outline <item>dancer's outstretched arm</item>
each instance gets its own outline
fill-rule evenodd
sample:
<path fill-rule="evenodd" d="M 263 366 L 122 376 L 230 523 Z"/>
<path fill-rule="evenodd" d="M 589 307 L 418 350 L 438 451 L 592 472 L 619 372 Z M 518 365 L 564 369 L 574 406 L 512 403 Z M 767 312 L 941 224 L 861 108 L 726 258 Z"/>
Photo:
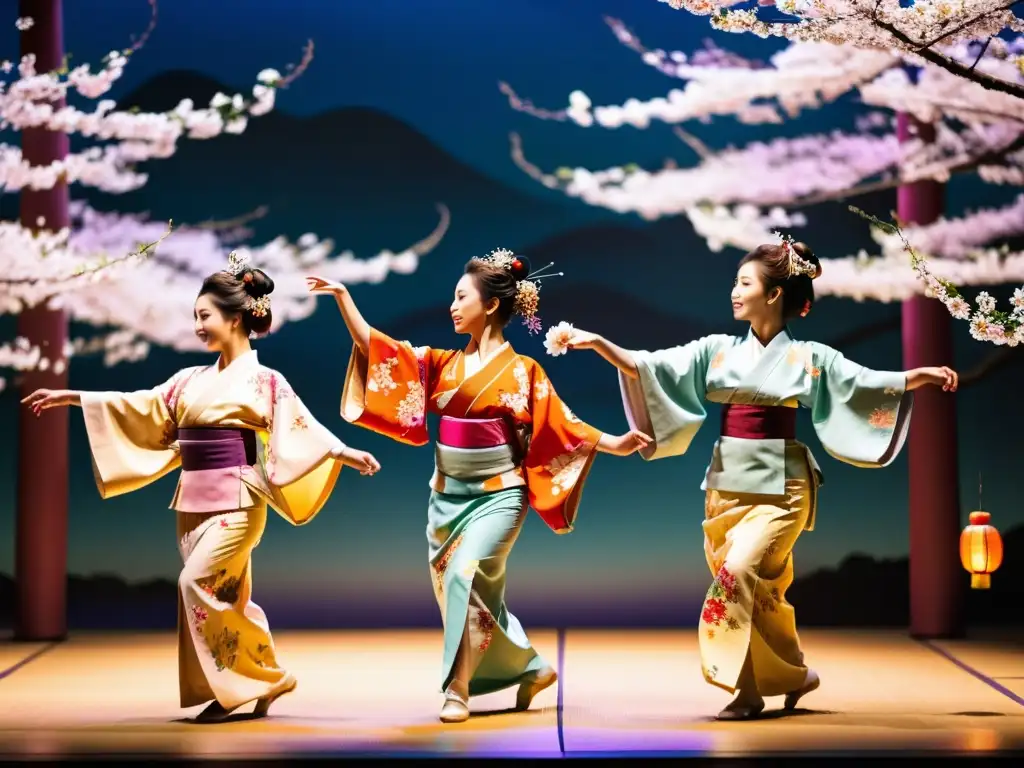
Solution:
<path fill-rule="evenodd" d="M 314 276 L 310 276 L 306 278 L 309 292 L 333 295 L 338 305 L 339 310 L 355 344 L 363 355 L 368 355 L 369 350 L 371 329 L 359 310 L 345 285 Z"/>
<path fill-rule="evenodd" d="M 628 377 L 636 379 L 639 375 L 636 363 L 631 353 L 621 347 L 599 335 L 579 329 L 575 329 L 572 337 L 568 344 L 569 349 L 592 349 L 607 361 Z"/>

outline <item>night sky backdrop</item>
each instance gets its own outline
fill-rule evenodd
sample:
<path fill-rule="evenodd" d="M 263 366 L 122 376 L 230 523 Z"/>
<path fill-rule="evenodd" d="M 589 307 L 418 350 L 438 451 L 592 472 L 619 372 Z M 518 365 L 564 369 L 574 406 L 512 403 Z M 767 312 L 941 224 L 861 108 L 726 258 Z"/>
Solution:
<path fill-rule="evenodd" d="M 597 104 L 654 97 L 676 86 L 615 41 L 601 15 L 620 17 L 651 47 L 690 50 L 711 34 L 706 22 L 651 0 L 520 0 L 506 5 L 465 0 L 305 0 L 299 3 L 265 0 L 177 0 L 161 3 L 158 27 L 113 93 L 120 105 L 166 110 L 186 95 L 203 104 L 215 90 L 248 92 L 258 70 L 297 61 L 306 38 L 315 38 L 317 55 L 308 72 L 278 98 L 278 111 L 252 121 L 246 134 L 184 144 L 173 159 L 154 164 L 150 184 L 132 195 L 89 197 L 100 208 L 139 211 L 185 223 L 236 216 L 265 203 L 270 214 L 254 224 L 256 242 L 313 231 L 367 258 L 381 248 L 402 249 L 433 228 L 437 200 L 452 209 L 450 233 L 415 274 L 352 290 L 368 321 L 393 335 L 431 346 L 461 345 L 446 316 L 452 289 L 467 258 L 503 246 L 528 254 L 537 267 L 554 259 L 567 274 L 545 288 L 540 313 L 547 324 L 567 320 L 633 347 L 667 347 L 709 332 L 744 332 L 731 319 L 728 296 L 738 251 L 711 254 L 685 221 L 667 220 L 651 224 L 568 200 L 525 177 L 508 158 L 508 133 L 520 132 L 531 160 L 546 168 L 695 160 L 667 125 L 611 131 L 540 121 L 512 111 L 496 86 L 503 79 L 538 105 L 561 109 L 571 89 L 583 88 Z M 261 361 L 285 374 L 317 417 L 349 443 L 375 452 L 384 470 L 372 480 L 346 469 L 331 500 L 314 524 L 295 529 L 273 514 L 255 558 L 255 598 L 271 616 L 307 616 L 315 623 L 374 621 L 404 615 L 437 621 L 426 564 L 425 511 L 433 451 L 397 445 L 342 421 L 337 411 L 351 343 L 333 303 L 325 299 L 314 316 L 258 343 Z M 717 406 L 711 406 L 707 423 L 684 458 L 651 462 L 600 456 L 592 472 L 574 534 L 555 537 L 532 515 L 510 560 L 509 605 L 527 624 L 556 614 L 568 621 L 601 613 L 688 622 L 709 581 L 701 547 L 702 476 L 717 430 Z M 73 574 L 114 573 L 130 581 L 176 577 L 180 564 L 174 537 L 173 475 L 137 493 L 103 502 L 94 486 L 80 410 L 73 410 L 69 569 Z M 816 531 L 802 538 L 796 549 L 797 574 L 837 563 L 854 551 L 885 559 L 905 555 L 908 547 L 906 454 L 885 470 L 860 470 L 833 460 L 821 449 L 804 412 L 799 429 L 826 472 Z M 963 516 L 978 503 L 978 472 L 984 472 L 985 505 L 1002 531 L 1024 522 L 1024 506 L 1015 492 L 1024 412 L 1019 400 L 1022 368 L 1010 364 L 958 395 Z M 516 324 L 509 334 L 517 350 L 539 360 L 578 415 L 606 432 L 626 429 L 614 371 L 590 352 L 552 358 Z M 143 0 L 105 0 L 100 25 L 93 3 L 65 2 L 66 45 L 76 62 L 96 60 L 146 27 L 149 10 Z M 209 359 L 157 350 L 144 362 L 106 369 L 98 359 L 74 360 L 71 387 L 127 390 L 155 385 L 179 368 Z M 898 317 L 900 307 L 825 298 L 793 330 L 797 337 L 833 343 L 857 329 Z M 849 99 L 772 132 L 723 120 L 686 127 L 711 146 L 850 126 L 859 107 Z M 843 256 L 871 243 L 863 223 L 836 203 L 811 210 L 812 227 L 796 234 L 824 257 Z M 0 446 L 0 532 L 0 573 L 12 573 L 14 557 L 15 441 Z M 899 327 L 842 346 L 848 356 L 873 368 L 900 368 Z M 950 208 L 1009 200 L 1009 193 L 962 180 L 951 187 Z M 971 340 L 964 322 L 955 326 L 959 368 L 970 369 L 994 349 Z M 719 44 L 765 59 L 778 43 L 715 33 Z M 0 58 L 17 56 L 13 2 L 0 24 Z M 10 391 L 0 398 L 0 434 L 15 435 L 18 404 Z M 883 215 L 894 203 L 884 195 L 858 204 Z M 0 318 L 5 338 L 14 331 L 11 318 Z"/>

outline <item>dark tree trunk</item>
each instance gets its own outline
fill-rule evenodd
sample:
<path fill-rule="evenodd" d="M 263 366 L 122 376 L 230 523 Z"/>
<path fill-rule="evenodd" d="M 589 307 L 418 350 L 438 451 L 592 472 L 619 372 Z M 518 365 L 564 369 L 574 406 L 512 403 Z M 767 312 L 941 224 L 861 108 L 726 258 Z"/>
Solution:
<path fill-rule="evenodd" d="M 38 419 L 22 408 L 19 414 L 15 576 L 18 596 L 16 638 L 35 641 L 62 639 L 66 634 L 66 587 L 68 507 L 68 437 L 69 415 L 66 407 L 45 410 Z M 35 54 L 38 73 L 60 69 L 64 57 L 61 0 L 19 0 L 19 16 L 32 18 L 35 26 L 21 34 L 21 54 Z M 52 361 L 63 359 L 69 324 L 64 313 L 40 306 L 24 312 L 18 317 L 18 334 L 41 348 L 43 356 Z M 20 193 L 20 220 L 24 227 L 57 231 L 68 225 L 69 192 L 63 181 L 51 189 L 38 191 L 24 190 Z M 40 129 L 22 131 L 22 153 L 30 165 L 47 165 L 66 156 L 69 147 L 67 134 Z M 65 389 L 68 383 L 67 368 L 57 374 L 50 365 L 49 370 L 26 372 L 21 385 L 23 396 L 38 388 Z"/>
<path fill-rule="evenodd" d="M 955 637 L 963 634 L 963 576 L 960 572 L 958 542 L 960 526 L 956 412 L 955 397 L 934 386 L 915 391 L 914 411 L 908 439 L 909 463 L 909 499 L 910 631 L 912 636 L 923 638 Z M 953 365 L 952 320 L 941 301 L 918 295 L 904 302 L 902 310 L 903 363 L 906 370 L 924 366 Z M 944 214 L 945 185 L 931 180 L 898 187 L 897 215 L 907 224 L 929 224 Z M 934 127 L 917 123 L 910 116 L 901 114 L 897 119 L 900 141 L 910 140 L 914 130 L 925 140 L 934 140 Z"/>

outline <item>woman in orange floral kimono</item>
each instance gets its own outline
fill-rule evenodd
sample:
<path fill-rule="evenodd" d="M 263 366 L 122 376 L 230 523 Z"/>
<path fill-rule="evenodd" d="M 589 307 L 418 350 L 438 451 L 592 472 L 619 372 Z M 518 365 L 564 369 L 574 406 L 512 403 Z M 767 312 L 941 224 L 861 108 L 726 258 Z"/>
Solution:
<path fill-rule="evenodd" d="M 265 716 L 274 700 L 296 688 L 296 678 L 279 665 L 266 616 L 252 600 L 251 556 L 265 529 L 268 503 L 294 526 L 307 523 L 320 511 L 333 489 L 343 464 L 370 476 L 380 468 L 372 455 L 347 447 L 314 418 L 281 374 L 260 364 L 248 336 L 267 332 L 271 324 L 269 296 L 274 284 L 262 270 L 250 269 L 232 254 L 228 269 L 205 279 L 194 307 L 196 335 L 219 357 L 214 365 L 184 369 L 153 389 L 125 393 L 38 390 L 25 400 L 37 415 L 42 409 L 75 404 L 83 409 L 97 485 L 104 499 L 141 488 L 179 467 L 182 471 L 171 507 L 176 510 L 179 547 L 184 563 L 179 579 L 178 628 L 180 704 L 184 709 L 210 702 L 196 719 L 206 722 L 222 720 L 237 708 L 255 700 L 255 716 Z"/>
<path fill-rule="evenodd" d="M 523 314 L 530 329 L 536 329 L 537 277 L 530 281 L 526 260 L 502 249 L 483 259 L 471 259 L 457 285 L 450 311 L 456 332 L 472 336 L 466 350 L 440 350 L 397 342 L 366 323 L 344 286 L 310 277 L 310 291 L 334 294 L 354 343 L 342 396 L 341 413 L 346 420 L 410 445 L 427 444 L 427 409 L 441 414 L 428 512 L 427 535 L 434 587 L 445 630 L 441 689 L 446 696 L 439 718 L 444 722 L 462 722 L 469 718 L 468 698 L 518 685 L 517 709 L 526 710 L 537 693 L 556 682 L 557 672 L 534 650 L 520 624 L 504 603 L 506 561 L 531 505 L 555 533 L 571 532 L 586 477 L 597 451 L 625 456 L 647 444 L 648 438 L 635 430 L 614 438 L 580 421 L 559 397 L 538 362 L 516 353 L 502 335 L 513 313 Z"/>

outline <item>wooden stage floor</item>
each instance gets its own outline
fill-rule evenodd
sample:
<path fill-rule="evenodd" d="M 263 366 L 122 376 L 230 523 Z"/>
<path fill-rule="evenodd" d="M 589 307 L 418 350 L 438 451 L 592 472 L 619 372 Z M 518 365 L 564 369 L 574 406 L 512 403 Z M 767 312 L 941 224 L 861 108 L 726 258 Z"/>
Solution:
<path fill-rule="evenodd" d="M 472 700 L 473 718 L 465 724 L 445 725 L 439 722 L 440 633 L 427 631 L 359 632 L 280 632 L 275 637 L 281 659 L 299 678 L 298 690 L 278 701 L 267 720 L 239 719 L 216 725 L 197 725 L 186 720 L 197 712 L 177 709 L 176 642 L 173 634 L 77 634 L 59 645 L 0 643 L 0 759 L 107 754 L 231 758 L 290 756 L 583 756 L 675 754 L 693 756 L 929 752 L 983 755 L 1024 749 L 1024 654 L 1019 640 L 920 643 L 899 632 L 804 631 L 802 637 L 807 657 L 822 676 L 822 687 L 800 702 L 808 708 L 783 718 L 771 711 L 782 703 L 772 698 L 762 719 L 743 723 L 715 722 L 712 717 L 730 697 L 702 681 L 694 631 L 598 631 L 533 631 L 536 647 L 561 669 L 561 682 L 539 695 L 529 713 L 509 713 L 515 689 Z"/>

